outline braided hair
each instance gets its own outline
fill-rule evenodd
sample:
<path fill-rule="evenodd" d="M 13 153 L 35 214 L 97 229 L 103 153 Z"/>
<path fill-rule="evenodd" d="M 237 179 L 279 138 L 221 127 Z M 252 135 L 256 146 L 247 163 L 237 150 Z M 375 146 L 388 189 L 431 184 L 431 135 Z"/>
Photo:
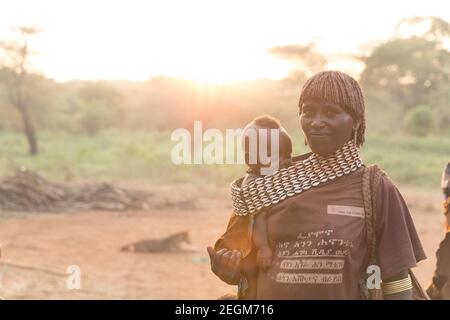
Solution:
<path fill-rule="evenodd" d="M 309 78 L 303 86 L 299 101 L 299 107 L 301 113 L 304 102 L 308 100 L 318 99 L 326 103 L 332 103 L 338 105 L 352 116 L 352 117 L 359 125 L 357 131 L 357 146 L 362 146 L 364 142 L 365 130 L 366 126 L 365 121 L 365 106 L 364 97 L 361 88 L 356 80 L 347 74 L 339 71 L 322 71 Z"/>

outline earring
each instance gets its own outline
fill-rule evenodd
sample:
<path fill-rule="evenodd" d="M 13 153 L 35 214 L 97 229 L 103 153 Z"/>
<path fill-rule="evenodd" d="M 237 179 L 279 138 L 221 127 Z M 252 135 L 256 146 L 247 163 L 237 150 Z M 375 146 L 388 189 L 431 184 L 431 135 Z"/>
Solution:
<path fill-rule="evenodd" d="M 357 146 L 357 128 L 354 128 L 353 131 L 353 141 L 355 146 Z"/>
<path fill-rule="evenodd" d="M 306 147 L 308 144 L 305 136 L 304 139 L 304 143 Z"/>

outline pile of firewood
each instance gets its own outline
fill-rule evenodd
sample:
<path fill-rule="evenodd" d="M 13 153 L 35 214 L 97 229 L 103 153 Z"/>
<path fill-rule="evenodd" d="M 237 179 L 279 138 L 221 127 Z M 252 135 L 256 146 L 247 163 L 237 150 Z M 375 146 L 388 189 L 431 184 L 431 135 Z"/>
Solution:
<path fill-rule="evenodd" d="M 23 169 L 17 169 L 15 175 L 3 178 L 0 182 L 0 206 L 3 210 L 22 211 L 53 211 L 50 209 L 62 210 L 65 204 L 65 200 L 71 192 L 62 185 L 55 184 L 50 182 L 36 173 Z"/>
<path fill-rule="evenodd" d="M 32 171 L 23 168 L 17 170 L 13 176 L 6 177 L 0 180 L 0 209 L 11 211 L 26 211 L 57 212 L 79 210 L 104 210 L 113 211 L 136 210 L 147 209 L 153 207 L 160 207 L 161 201 L 154 201 L 156 197 L 149 192 L 141 190 L 133 190 L 116 186 L 110 183 L 72 185 L 52 182 Z M 168 207 L 178 207 L 177 203 L 168 203 Z M 179 207 L 185 207 L 185 201 L 180 202 Z"/>
<path fill-rule="evenodd" d="M 120 211 L 136 209 L 137 210 L 151 208 L 151 194 L 140 190 L 132 190 L 118 187 L 109 183 L 103 183 L 101 184 L 93 184 L 74 187 L 72 189 L 72 195 L 70 198 L 70 207 L 77 209 L 92 209 L 99 210 Z"/>

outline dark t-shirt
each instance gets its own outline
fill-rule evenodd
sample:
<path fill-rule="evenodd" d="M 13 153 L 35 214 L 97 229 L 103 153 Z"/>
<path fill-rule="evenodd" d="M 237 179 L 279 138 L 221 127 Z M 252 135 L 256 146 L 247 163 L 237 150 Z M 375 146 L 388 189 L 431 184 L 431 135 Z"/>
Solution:
<path fill-rule="evenodd" d="M 273 266 L 266 272 L 259 270 L 257 282 L 257 299 L 360 299 L 359 281 L 367 266 L 367 251 L 362 190 L 362 170 L 353 174 L 322 185 L 284 201 L 269 211 L 267 219 L 269 240 L 274 254 Z M 388 278 L 405 269 L 416 266 L 416 262 L 426 258 L 406 204 L 397 189 L 388 178 L 382 178 L 377 201 L 379 210 L 377 217 L 378 260 L 382 278 Z"/>

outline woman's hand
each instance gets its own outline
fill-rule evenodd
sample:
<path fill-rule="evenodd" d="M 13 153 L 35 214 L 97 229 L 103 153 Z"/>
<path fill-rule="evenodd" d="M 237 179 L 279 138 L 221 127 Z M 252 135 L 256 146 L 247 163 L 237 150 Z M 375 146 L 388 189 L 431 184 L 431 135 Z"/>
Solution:
<path fill-rule="evenodd" d="M 210 258 L 211 269 L 220 279 L 228 284 L 233 285 L 237 285 L 241 277 L 240 272 L 240 266 L 241 254 L 238 250 L 221 249 L 216 252 L 213 247 L 206 247 Z"/>

